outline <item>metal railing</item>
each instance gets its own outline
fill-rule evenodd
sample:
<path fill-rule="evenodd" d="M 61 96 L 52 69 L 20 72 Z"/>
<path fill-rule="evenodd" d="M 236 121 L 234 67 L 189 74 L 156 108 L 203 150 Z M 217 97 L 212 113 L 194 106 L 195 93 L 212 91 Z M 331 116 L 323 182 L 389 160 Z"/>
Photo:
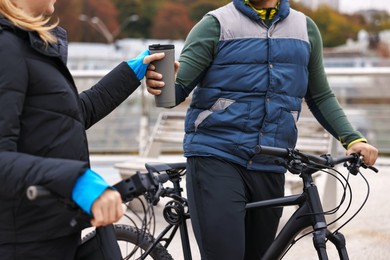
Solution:
<path fill-rule="evenodd" d="M 354 76 L 371 76 L 369 77 L 376 76 L 389 76 L 390 78 L 390 67 L 352 67 L 350 68 L 325 68 L 326 74 L 327 72 L 328 77 L 341 76 L 349 76 L 347 77 Z"/>
<path fill-rule="evenodd" d="M 325 68 L 327 75 L 331 77 L 334 76 L 390 76 L 390 67 L 359 67 L 343 68 Z M 111 70 L 75 70 L 71 71 L 72 75 L 76 78 L 100 78 L 108 73 Z"/>
<path fill-rule="evenodd" d="M 390 67 L 362 67 L 354 68 L 326 68 L 326 72 L 328 76 L 329 82 L 350 120 L 353 125 L 359 130 L 375 145 L 380 149 L 381 153 L 390 154 Z M 87 132 L 89 140 L 90 149 L 92 153 L 115 153 L 128 152 L 139 153 L 140 147 L 145 147 L 144 138 L 153 127 L 162 109 L 154 107 L 153 96 L 146 94 L 140 89 L 126 100 L 123 104 L 107 117 L 93 127 Z M 106 70 L 79 70 L 71 72 L 74 77 L 79 91 L 82 91 L 90 87 L 110 71 Z M 183 111 L 184 107 L 177 107 L 172 110 Z M 181 144 L 177 144 L 179 152 L 182 149 Z M 147 121 L 145 125 L 145 114 L 147 117 Z"/>

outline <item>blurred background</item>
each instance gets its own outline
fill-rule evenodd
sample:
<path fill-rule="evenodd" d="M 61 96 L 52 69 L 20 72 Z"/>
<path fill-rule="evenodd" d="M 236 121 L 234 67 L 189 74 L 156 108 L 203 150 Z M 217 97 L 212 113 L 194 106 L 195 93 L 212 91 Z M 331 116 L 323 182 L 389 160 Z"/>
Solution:
<path fill-rule="evenodd" d="M 324 60 L 330 83 L 354 126 L 367 136 L 371 143 L 379 147 L 383 156 L 390 154 L 390 21 L 390 1 L 316 0 L 304 0 L 296 1 L 290 0 L 291 5 L 312 18 L 317 24 L 322 34 L 324 47 Z M 196 23 L 209 11 L 230 2 L 228 0 L 65 0 L 56 2 L 56 14 L 60 20 L 60 25 L 68 31 L 70 41 L 68 66 L 75 78 L 79 92 L 90 87 L 119 62 L 133 58 L 147 48 L 149 44 L 160 43 L 175 43 L 176 59 L 178 59 L 187 34 Z M 123 105 L 88 131 L 90 150 L 94 154 L 150 155 L 150 149 L 155 149 L 154 155 L 169 153 L 178 154 L 182 153 L 181 142 L 182 125 L 187 102 L 173 109 L 168 110 L 155 107 L 153 97 L 145 93 L 144 85 L 123 104 Z M 152 147 L 153 142 L 157 142 L 160 124 L 168 124 L 169 118 L 174 118 L 175 138 L 164 140 L 158 148 Z M 310 114 L 304 111 L 303 115 L 310 118 Z"/>

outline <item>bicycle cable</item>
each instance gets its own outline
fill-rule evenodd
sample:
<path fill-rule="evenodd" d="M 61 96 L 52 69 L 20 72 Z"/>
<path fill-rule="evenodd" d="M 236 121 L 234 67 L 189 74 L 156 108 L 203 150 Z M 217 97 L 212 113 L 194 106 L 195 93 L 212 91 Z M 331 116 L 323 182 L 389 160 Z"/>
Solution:
<path fill-rule="evenodd" d="M 137 196 L 136 200 L 140 203 L 143 213 L 144 217 L 143 218 L 133 209 L 128 205 L 128 203 L 125 204 L 127 209 L 136 217 L 137 220 L 141 222 L 141 227 L 139 227 L 135 220 L 127 214 L 124 215 L 128 220 L 132 222 L 132 225 L 140 232 L 137 232 L 137 241 L 141 241 L 141 235 L 147 233 L 150 229 L 150 225 L 151 227 L 152 225 L 154 230 L 155 228 L 155 217 L 153 207 L 151 207 L 148 202 L 149 207 L 146 207 L 144 202 L 139 198 Z M 128 253 L 126 258 L 124 259 L 129 259 L 134 256 L 134 254 L 142 247 L 136 246 L 135 246 L 130 253 Z M 149 220 L 147 220 L 147 216 L 150 215 Z M 151 225 L 151 219 L 153 219 L 153 224 Z M 135 245 L 139 245 L 139 242 L 136 242 Z"/>
<path fill-rule="evenodd" d="M 341 206 L 345 203 L 347 196 L 347 192 L 348 190 L 350 200 L 349 201 L 345 209 L 338 218 L 327 224 L 327 226 L 329 226 L 335 223 L 343 217 L 349 210 L 352 204 L 352 188 L 349 183 L 349 179 L 350 175 L 348 172 L 347 177 L 346 177 L 339 171 L 335 169 L 330 169 L 334 172 L 338 174 L 338 175 L 335 174 L 328 171 L 327 172 L 329 175 L 337 179 L 342 187 L 343 192 L 339 203 L 335 208 L 328 210 L 323 213 L 326 215 L 330 215 L 335 214 L 340 210 Z M 343 180 L 340 179 L 340 175 L 341 177 Z"/>
<path fill-rule="evenodd" d="M 320 169 L 319 171 L 323 172 L 335 178 L 343 188 L 343 194 L 340 201 L 337 206 L 333 209 L 327 211 L 321 212 L 315 212 L 301 215 L 299 218 L 303 217 L 316 215 L 321 214 L 329 215 L 333 214 L 339 210 L 344 203 L 346 198 L 346 190 L 348 190 L 350 194 L 351 197 L 352 195 L 352 191 L 347 178 L 340 172 L 330 167 L 325 169 Z M 335 172 L 339 175 L 344 179 L 344 182 L 336 175 L 328 171 L 330 170 Z M 347 212 L 351 204 L 351 200 L 346 209 Z M 308 168 L 316 169 L 317 168 L 313 167 L 308 166 Z M 344 212 L 342 215 L 346 214 Z"/>
<path fill-rule="evenodd" d="M 339 231 L 339 230 L 349 223 L 352 219 L 356 217 L 356 215 L 360 212 L 367 202 L 369 197 L 370 191 L 370 187 L 369 182 L 368 182 L 366 177 L 360 172 L 360 169 L 358 172 L 358 176 L 359 174 L 365 182 L 367 189 L 366 195 L 361 205 L 351 217 L 343 224 L 332 233 L 335 233 Z"/>
<path fill-rule="evenodd" d="M 348 171 L 347 178 L 339 171 L 331 167 L 326 167 L 327 170 L 321 169 L 320 171 L 324 172 L 335 178 L 342 187 L 343 192 L 341 200 L 335 208 L 321 213 L 316 213 L 306 214 L 303 216 L 308 216 L 318 214 L 327 214 L 325 215 L 335 214 L 341 207 L 344 203 L 346 199 L 347 190 L 349 194 L 349 200 L 346 208 L 340 216 L 333 221 L 327 224 L 328 227 L 332 225 L 344 217 L 349 210 L 352 204 L 353 196 L 352 188 L 349 182 L 350 177 L 351 173 Z M 345 226 L 354 218 L 356 217 L 365 205 L 368 199 L 370 193 L 370 189 L 369 184 L 367 180 L 364 176 L 359 169 L 358 174 L 366 182 L 367 192 L 364 200 L 360 206 L 352 216 L 342 224 L 342 225 L 332 232 L 334 234 L 341 230 Z M 281 260 L 295 244 L 297 242 L 303 238 L 313 233 L 315 231 L 310 231 L 293 240 L 289 246 L 285 251 L 281 257 Z M 311 168 L 315 168 L 314 166 Z M 335 172 L 333 173 L 329 171 Z M 328 241 L 328 239 L 325 240 Z"/>

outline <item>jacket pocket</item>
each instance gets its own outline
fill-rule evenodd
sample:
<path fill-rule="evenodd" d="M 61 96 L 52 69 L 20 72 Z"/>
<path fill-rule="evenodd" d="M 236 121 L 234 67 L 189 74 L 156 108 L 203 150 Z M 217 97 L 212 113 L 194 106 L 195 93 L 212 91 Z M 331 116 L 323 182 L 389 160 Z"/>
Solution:
<path fill-rule="evenodd" d="M 203 112 L 199 113 L 194 123 L 195 130 L 196 132 L 200 124 L 206 120 L 209 116 L 215 112 L 227 110 L 226 109 L 235 102 L 234 100 L 223 98 L 219 98 L 209 110 L 201 111 Z"/>
<path fill-rule="evenodd" d="M 296 124 L 299 118 L 299 111 L 292 111 L 282 110 L 278 123 L 278 130 L 276 134 L 275 143 L 277 147 L 290 148 L 294 147 L 296 143 L 297 139 L 297 133 L 298 135 Z"/>

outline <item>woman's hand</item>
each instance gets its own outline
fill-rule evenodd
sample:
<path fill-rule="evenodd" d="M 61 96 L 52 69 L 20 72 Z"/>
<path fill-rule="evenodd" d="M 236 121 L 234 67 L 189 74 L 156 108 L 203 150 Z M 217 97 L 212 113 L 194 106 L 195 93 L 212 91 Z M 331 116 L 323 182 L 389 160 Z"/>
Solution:
<path fill-rule="evenodd" d="M 108 225 L 118 221 L 122 217 L 124 213 L 122 205 L 122 201 L 121 196 L 117 191 L 110 189 L 106 189 L 97 200 L 93 203 L 91 211 L 92 211 L 93 218 L 91 221 L 91 225 L 96 227 Z"/>
<path fill-rule="evenodd" d="M 150 50 L 146 50 L 141 53 L 135 58 L 127 61 L 127 63 L 129 66 L 134 72 L 139 80 L 141 80 L 144 78 L 148 65 L 152 62 L 156 60 L 161 60 L 166 55 L 163 53 L 158 53 L 150 54 Z"/>
<path fill-rule="evenodd" d="M 149 64 L 154 61 L 163 59 L 165 57 L 165 53 L 161 52 L 162 53 L 157 53 L 146 55 L 143 60 L 144 65 L 145 64 Z"/>

